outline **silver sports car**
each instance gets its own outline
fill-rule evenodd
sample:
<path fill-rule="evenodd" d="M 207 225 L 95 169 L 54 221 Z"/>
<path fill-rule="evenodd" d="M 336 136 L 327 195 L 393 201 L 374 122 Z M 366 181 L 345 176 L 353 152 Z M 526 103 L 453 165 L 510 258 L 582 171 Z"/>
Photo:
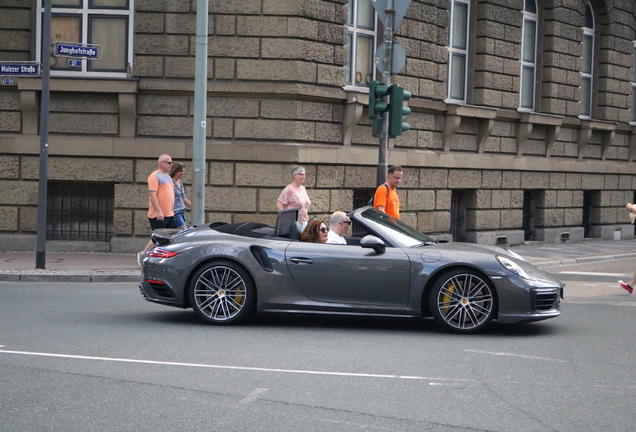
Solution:
<path fill-rule="evenodd" d="M 215 223 L 179 231 L 167 229 L 157 230 L 152 234 L 154 246 L 144 258 L 140 290 L 146 300 L 166 305 L 192 309 L 206 322 L 218 324 L 237 323 L 257 313 L 302 313 L 424 318 L 432 316 L 439 325 L 454 332 L 469 333 L 481 330 L 495 320 L 501 323 L 531 322 L 559 316 L 565 286 L 537 267 L 526 262 L 517 254 L 499 247 L 462 243 L 439 243 L 406 224 L 370 207 L 363 207 L 349 213 L 354 235 L 346 238 L 347 245 L 302 242 L 298 240 L 301 226 L 296 220 L 297 209 L 281 210 L 274 227 L 258 223 Z"/>

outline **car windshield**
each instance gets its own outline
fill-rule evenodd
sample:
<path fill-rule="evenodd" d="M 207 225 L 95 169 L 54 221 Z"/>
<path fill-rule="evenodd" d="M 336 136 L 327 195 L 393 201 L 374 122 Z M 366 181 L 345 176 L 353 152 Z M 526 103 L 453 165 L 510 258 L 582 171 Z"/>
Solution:
<path fill-rule="evenodd" d="M 398 246 L 404 248 L 424 245 L 434 241 L 433 239 L 405 223 L 375 209 L 367 209 L 360 214 L 369 226 L 381 236 L 389 239 Z"/>

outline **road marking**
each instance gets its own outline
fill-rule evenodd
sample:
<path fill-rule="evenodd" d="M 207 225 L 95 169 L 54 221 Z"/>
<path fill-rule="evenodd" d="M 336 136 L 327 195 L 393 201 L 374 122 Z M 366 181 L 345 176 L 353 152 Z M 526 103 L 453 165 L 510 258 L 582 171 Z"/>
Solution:
<path fill-rule="evenodd" d="M 257 388 L 248 395 L 243 399 L 239 401 L 239 404 L 243 404 L 244 405 L 249 404 L 256 400 L 260 394 L 268 390 L 264 388 Z"/>
<path fill-rule="evenodd" d="M 534 360 L 548 361 L 552 362 L 567 363 L 566 360 L 550 358 L 545 357 L 531 356 L 513 353 L 493 352 L 477 350 L 470 349 L 466 349 L 465 352 L 466 352 L 491 355 L 500 356 L 515 357 Z"/>
<path fill-rule="evenodd" d="M 561 271 L 560 274 L 582 275 L 606 276 L 619 277 L 624 276 L 628 276 L 627 274 L 607 273 L 586 272 L 568 271 Z"/>
<path fill-rule="evenodd" d="M 269 368 L 221 365 L 177 362 L 156 361 L 135 359 L 102 357 L 48 353 L 6 350 L 0 350 L 0 354 L 8 354 L 57 358 L 115 362 L 172 366 L 218 369 L 244 371 L 249 371 L 314 375 L 374 378 L 397 379 L 437 381 L 458 382 L 478 382 L 477 380 L 471 379 L 430 377 L 383 374 L 361 373 L 326 371 L 298 370 L 291 369 Z"/>

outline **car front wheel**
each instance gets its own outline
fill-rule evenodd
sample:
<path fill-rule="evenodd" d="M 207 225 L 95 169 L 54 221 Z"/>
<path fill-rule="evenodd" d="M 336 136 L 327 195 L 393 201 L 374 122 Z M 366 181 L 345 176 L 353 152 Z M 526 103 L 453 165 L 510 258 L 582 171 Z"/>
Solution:
<path fill-rule="evenodd" d="M 489 281 L 471 270 L 453 270 L 444 274 L 437 280 L 430 293 L 429 302 L 431 312 L 436 322 L 443 327 L 454 332 L 465 333 L 477 332 L 488 326 L 494 317 L 497 303 L 494 289 Z"/>
<path fill-rule="evenodd" d="M 250 278 L 242 268 L 231 262 L 219 261 L 208 264 L 199 270 L 192 279 L 190 290 L 190 296 L 191 304 L 195 312 L 206 321 L 217 324 L 233 324 L 243 321 L 253 313 L 255 301 L 255 289 Z"/>

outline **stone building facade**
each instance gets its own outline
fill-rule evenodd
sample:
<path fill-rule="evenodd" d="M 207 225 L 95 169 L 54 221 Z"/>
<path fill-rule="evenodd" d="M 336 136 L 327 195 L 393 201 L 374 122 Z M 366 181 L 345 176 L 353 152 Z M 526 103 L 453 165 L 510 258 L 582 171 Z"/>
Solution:
<path fill-rule="evenodd" d="M 411 129 L 389 142 L 387 162 L 405 167 L 400 190 L 403 220 L 437 237 L 488 244 L 539 241 L 582 241 L 585 237 L 624 239 L 635 235 L 623 205 L 635 201 L 636 113 L 635 92 L 636 3 L 632 0 L 413 0 L 395 34 L 406 52 L 406 65 L 392 80 L 414 94 L 409 101 Z M 292 165 L 305 165 L 312 217 L 325 218 L 334 210 L 348 210 L 365 204 L 375 187 L 379 139 L 372 136 L 368 115 L 368 81 L 374 78 L 372 49 L 383 41 L 383 30 L 368 0 L 228 0 L 209 4 L 206 220 L 275 222 L 277 196 L 290 179 Z M 76 34 L 79 42 L 103 44 L 107 67 L 86 60 L 73 68 L 57 57 L 52 60 L 50 105 L 48 228 L 53 247 L 64 249 L 65 240 L 89 240 L 90 247 L 122 252 L 138 250 L 148 238 L 146 178 L 163 152 L 187 164 L 192 155 L 197 0 L 102 0 L 103 15 L 93 17 L 80 0 L 74 10 L 53 0 L 53 41 Z M 0 88 L 0 233 L 3 249 L 34 249 L 38 195 L 40 78 L 15 77 Z M 41 5 L 38 0 L 0 0 L 0 62 L 37 61 L 40 57 Z M 183 180 L 190 187 L 190 170 Z M 77 25 L 67 18 L 77 14 Z"/>

